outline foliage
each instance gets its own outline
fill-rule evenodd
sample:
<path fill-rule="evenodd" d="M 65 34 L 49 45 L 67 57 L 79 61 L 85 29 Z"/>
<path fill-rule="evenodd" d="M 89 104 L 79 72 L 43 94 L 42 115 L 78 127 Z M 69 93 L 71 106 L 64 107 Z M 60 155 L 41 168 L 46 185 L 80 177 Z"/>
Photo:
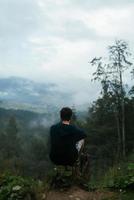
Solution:
<path fill-rule="evenodd" d="M 41 121 L 44 119 L 48 120 L 46 114 L 33 113 L 33 112 L 17 110 L 8 110 L 0 108 L 0 122 L 1 126 L 0 133 L 0 172 L 7 170 L 13 173 L 26 176 L 31 176 L 35 178 L 39 178 L 43 179 L 50 167 L 50 163 L 48 157 L 48 150 L 49 152 L 48 145 L 48 127 L 45 127 L 45 121 Z M 44 126 L 43 123 L 44 122 Z"/>
<path fill-rule="evenodd" d="M 125 99 L 126 95 L 125 86 L 124 82 L 123 77 L 124 72 L 130 68 L 131 69 L 133 64 L 132 63 L 130 59 L 131 58 L 131 54 L 129 51 L 128 45 L 125 41 L 119 40 L 117 40 L 113 45 L 108 47 L 108 56 L 107 61 L 102 58 L 102 57 L 98 58 L 94 58 L 91 62 L 91 65 L 97 67 L 96 71 L 93 74 L 93 80 L 97 80 L 101 83 L 102 89 L 101 93 L 104 98 L 103 98 L 104 100 L 105 97 L 106 103 L 109 98 L 111 99 L 111 103 L 110 107 L 113 111 L 114 115 L 114 117 L 116 120 L 117 133 L 118 139 L 117 137 L 118 145 L 118 158 L 127 156 L 126 155 L 126 131 L 125 126 L 126 128 L 125 117 L 126 119 L 125 110 Z"/>
<path fill-rule="evenodd" d="M 6 200 L 4 199 L 14 200 L 18 200 L 31 199 L 34 195 L 34 191 L 35 183 L 33 179 L 23 178 L 19 176 L 15 176 L 7 174 L 4 174 L 0 176 L 0 200 Z"/>
<path fill-rule="evenodd" d="M 106 187 L 110 188 L 119 189 L 120 192 L 122 192 L 122 190 L 129 189 L 134 189 L 134 163 L 133 163 L 129 162 L 131 163 L 126 163 L 125 165 L 124 162 L 121 166 L 109 168 L 111 169 L 105 174 L 105 177 L 103 181 L 103 186 Z"/>
<path fill-rule="evenodd" d="M 134 148 L 134 128 L 133 124 L 134 114 L 134 109 L 133 86 L 129 93 L 125 85 L 124 78 L 125 71 L 128 70 L 127 73 L 130 71 L 133 66 L 131 59 L 131 55 L 129 51 L 128 44 L 121 40 L 114 42 L 114 44 L 108 48 L 108 57 L 106 58 L 98 57 L 100 58 L 94 58 L 90 64 L 97 68 L 93 74 L 93 80 L 98 80 L 101 84 L 101 90 L 100 95 L 97 100 L 93 102 L 89 109 L 87 120 L 84 126 L 88 134 L 87 143 L 87 150 L 90 156 L 91 163 L 90 166 L 91 180 L 95 180 L 93 184 L 89 186 L 91 187 L 96 188 L 96 180 L 100 181 L 102 177 L 109 168 L 115 166 L 115 164 L 120 163 L 122 159 L 127 158 L 129 154 L 133 152 Z"/>

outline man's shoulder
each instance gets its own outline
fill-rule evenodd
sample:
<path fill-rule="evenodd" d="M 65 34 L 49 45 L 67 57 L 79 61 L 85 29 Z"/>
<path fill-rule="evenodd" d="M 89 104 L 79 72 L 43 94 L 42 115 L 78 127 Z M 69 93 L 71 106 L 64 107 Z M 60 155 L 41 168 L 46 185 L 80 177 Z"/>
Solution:
<path fill-rule="evenodd" d="M 85 130 L 79 127 L 74 125 L 73 127 L 74 129 L 77 133 L 78 134 L 83 135 L 83 137 L 87 137 L 86 136 Z"/>
<path fill-rule="evenodd" d="M 70 125 L 70 127 L 74 130 L 79 131 L 83 130 L 78 127 L 79 126 L 74 125 Z"/>
<path fill-rule="evenodd" d="M 57 124 L 53 124 L 50 128 L 50 129 L 54 129 L 59 127 L 60 125 L 60 123 L 55 123 Z"/>

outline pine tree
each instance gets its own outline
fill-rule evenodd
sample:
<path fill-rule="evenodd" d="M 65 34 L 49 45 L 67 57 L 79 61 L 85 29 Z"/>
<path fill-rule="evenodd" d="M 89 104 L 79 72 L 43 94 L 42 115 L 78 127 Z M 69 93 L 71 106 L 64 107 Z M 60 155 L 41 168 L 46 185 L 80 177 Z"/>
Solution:
<path fill-rule="evenodd" d="M 128 49 L 128 45 L 125 41 L 119 40 L 114 43 L 113 45 L 108 48 L 109 52 L 109 56 L 107 60 L 105 62 L 102 57 L 98 58 L 94 58 L 91 62 L 92 66 L 97 66 L 97 69 L 93 75 L 93 80 L 97 80 L 101 82 L 102 87 L 102 91 L 101 93 L 105 100 L 104 102 L 108 102 L 106 100 L 110 98 L 114 100 L 111 102 L 112 108 L 114 111 L 117 124 L 118 142 L 118 155 L 120 158 L 120 153 L 124 158 L 126 155 L 126 141 L 125 120 L 125 91 L 123 79 L 123 75 L 126 70 L 132 66 L 130 59 L 131 54 L 130 53 Z"/>

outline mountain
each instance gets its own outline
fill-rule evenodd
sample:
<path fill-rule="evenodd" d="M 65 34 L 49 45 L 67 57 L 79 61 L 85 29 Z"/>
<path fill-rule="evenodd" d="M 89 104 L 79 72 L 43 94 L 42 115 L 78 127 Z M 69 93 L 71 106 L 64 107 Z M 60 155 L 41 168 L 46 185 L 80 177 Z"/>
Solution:
<path fill-rule="evenodd" d="M 32 110 L 42 112 L 48 112 L 53 109 L 55 110 L 56 109 L 66 104 L 71 104 L 71 97 L 72 95 L 68 93 L 59 91 L 57 85 L 53 84 L 38 83 L 24 78 L 14 77 L 10 77 L 8 78 L 0 78 L 0 106 L 6 108 L 21 109 L 28 110 Z"/>

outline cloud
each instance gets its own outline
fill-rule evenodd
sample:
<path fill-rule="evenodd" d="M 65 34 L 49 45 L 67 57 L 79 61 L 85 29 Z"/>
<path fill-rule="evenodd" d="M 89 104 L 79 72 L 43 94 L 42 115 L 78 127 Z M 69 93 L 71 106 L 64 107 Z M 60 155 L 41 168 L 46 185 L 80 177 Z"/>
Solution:
<path fill-rule="evenodd" d="M 39 11 L 37 6 L 36 5 L 36 1 L 34 0 L 26 0 L 20 1 L 14 0 L 8 1 L 10 0 L 1 0 L 0 3 L 0 25 L 1 23 L 0 29 L 0 33 L 1 37 L 6 38 L 11 38 L 16 40 L 16 39 L 20 38 L 20 39 L 24 38 L 33 31 L 36 26 L 37 29 L 38 25 L 38 20 L 37 15 L 38 11 Z"/>
<path fill-rule="evenodd" d="M 98 87 L 92 86 L 96 89 L 93 90 L 88 84 L 94 70 L 87 62 L 95 56 L 105 55 L 105 51 L 107 46 L 113 43 L 115 39 L 124 39 L 128 41 L 133 49 L 134 47 L 134 41 L 133 37 L 134 33 L 133 27 L 134 11 L 134 4 L 131 0 L 127 1 L 102 1 L 96 0 L 92 1 L 86 0 L 27 0 L 20 1 L 16 0 L 1 0 L 0 5 L 0 72 L 1 76 L 20 76 L 43 82 L 56 82 L 61 90 L 70 90 L 74 92 L 74 101 L 80 98 L 80 93 L 83 99 L 88 99 L 88 93 L 91 100 L 94 92 L 96 97 Z"/>
<path fill-rule="evenodd" d="M 123 37 L 127 38 L 127 39 L 131 37 L 132 39 L 132 34 L 133 36 L 134 32 L 131 28 L 132 23 L 131 19 L 133 19 L 134 17 L 134 4 L 133 6 L 123 7 L 122 9 L 118 8 L 107 8 L 99 9 L 90 13 L 91 14 L 85 14 L 83 18 L 83 22 L 91 29 L 95 31 L 98 36 L 109 37 L 114 37 L 112 38 L 121 37 L 119 36 Z"/>

